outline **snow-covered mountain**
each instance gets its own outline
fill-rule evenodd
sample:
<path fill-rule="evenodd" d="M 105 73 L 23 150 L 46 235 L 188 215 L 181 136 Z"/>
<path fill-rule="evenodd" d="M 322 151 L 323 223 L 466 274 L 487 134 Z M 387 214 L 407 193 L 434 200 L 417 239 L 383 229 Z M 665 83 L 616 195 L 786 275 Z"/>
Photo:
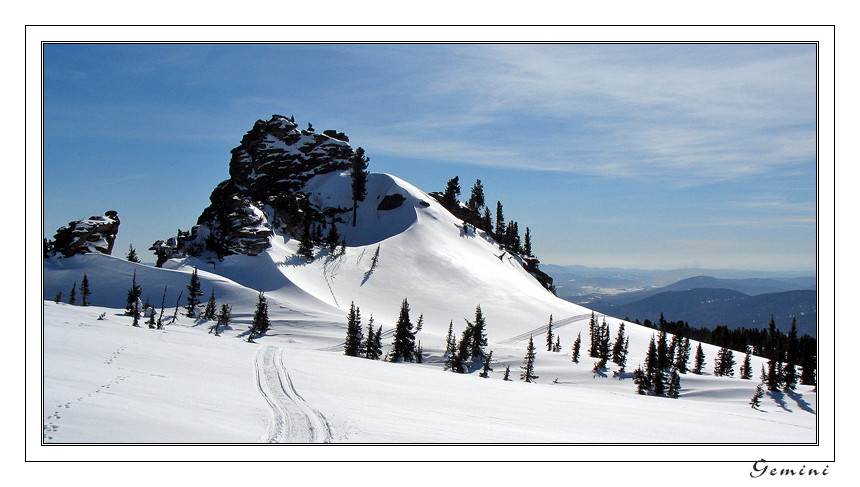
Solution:
<path fill-rule="evenodd" d="M 428 194 L 393 175 L 369 173 L 366 196 L 353 214 L 349 159 L 355 155 L 343 133 L 299 131 L 292 119 L 276 116 L 268 122 L 259 121 L 233 152 L 231 179 L 219 185 L 193 230 L 155 244 L 160 266 L 147 266 L 100 253 L 48 258 L 44 264 L 44 442 L 244 442 L 266 441 L 598 443 L 770 442 L 815 443 L 815 396 L 810 386 L 799 386 L 795 394 L 774 393 L 758 410 L 748 407 L 758 380 L 686 374 L 682 378 L 680 399 L 636 395 L 630 372 L 642 361 L 654 331 L 625 322 L 630 351 L 625 375 L 591 371 L 595 359 L 587 357 L 590 310 L 555 297 L 529 272 L 521 257 L 504 249 L 487 234 L 459 220 Z M 424 364 L 389 363 L 343 356 L 347 312 L 352 304 L 359 307 L 365 329 L 370 316 L 381 327 L 386 351 L 403 299 L 408 299 L 413 323 L 422 315 L 424 326 L 415 336 L 424 350 Z M 132 327 L 123 310 L 132 279 L 143 288 L 142 298 L 172 317 L 175 305 L 184 306 L 190 274 L 197 268 L 205 300 L 213 291 L 217 303 L 233 306 L 233 324 L 219 338 L 207 332 L 210 322 L 181 315 L 162 330 Z M 489 378 L 445 372 L 442 365 L 449 323 L 458 337 L 480 305 L 494 362 Z M 346 245 L 334 251 L 317 247 L 312 261 L 298 254 L 299 235 L 310 228 L 307 224 L 334 226 Z M 261 291 L 266 297 L 273 328 L 253 344 L 243 340 Z M 86 275 L 92 293 L 88 307 L 53 302 L 58 292 L 65 294 Z M 536 385 L 516 381 L 531 336 L 537 345 Z M 544 344 L 550 315 L 561 352 L 548 352 Z M 578 335 L 584 343 L 580 363 L 571 362 L 571 345 Z M 597 314 L 615 335 L 622 320 Z M 704 345 L 709 372 L 718 348 Z M 754 356 L 752 365 L 756 378 L 765 360 Z M 507 365 L 513 382 L 501 381 Z"/>

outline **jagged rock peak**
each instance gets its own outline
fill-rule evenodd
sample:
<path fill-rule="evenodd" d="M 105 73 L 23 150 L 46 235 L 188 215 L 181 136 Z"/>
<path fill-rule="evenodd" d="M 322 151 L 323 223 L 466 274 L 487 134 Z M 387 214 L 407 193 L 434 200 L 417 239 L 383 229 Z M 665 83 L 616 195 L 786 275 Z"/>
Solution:
<path fill-rule="evenodd" d="M 60 257 L 69 257 L 73 255 L 98 252 L 110 255 L 112 251 L 120 223 L 116 211 L 111 210 L 106 212 L 104 216 L 92 216 L 87 219 L 72 222 L 58 229 L 52 240 L 45 241 L 45 257 L 55 256 Z"/>
<path fill-rule="evenodd" d="M 321 209 L 313 208 L 301 191 L 308 181 L 316 175 L 345 170 L 350 167 L 350 160 L 355 154 L 345 134 L 332 130 L 317 133 L 309 122 L 307 128 L 300 130 L 292 117 L 274 115 L 267 121 L 257 120 L 250 131 L 243 136 L 239 146 L 231 150 L 229 169 L 230 178 L 217 185 L 210 196 L 211 204 L 203 212 L 190 232 L 178 231 L 176 237 L 155 242 L 151 248 L 156 253 L 158 266 L 168 259 L 189 255 L 196 256 L 209 252 L 219 259 L 232 254 L 256 255 L 270 247 L 269 237 L 276 231 L 287 237 L 294 235 L 307 225 L 309 220 L 325 223 Z"/>

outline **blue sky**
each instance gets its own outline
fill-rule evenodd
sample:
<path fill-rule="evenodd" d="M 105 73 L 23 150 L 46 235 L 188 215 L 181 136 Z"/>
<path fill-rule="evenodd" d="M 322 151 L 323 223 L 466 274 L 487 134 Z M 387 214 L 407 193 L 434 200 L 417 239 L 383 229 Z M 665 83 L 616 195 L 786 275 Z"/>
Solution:
<path fill-rule="evenodd" d="M 293 115 L 299 124 L 344 132 L 370 156 L 370 171 L 392 173 L 427 191 L 442 190 L 448 179 L 459 175 L 465 198 L 476 178 L 482 181 L 488 202 L 502 201 L 506 216 L 532 231 L 535 252 L 543 263 L 669 269 L 688 267 L 810 271 L 815 269 L 816 175 L 815 148 L 816 53 L 814 44 L 407 44 L 403 45 L 129 44 L 45 44 L 44 55 L 44 233 L 49 239 L 61 224 L 114 209 L 123 221 L 114 255 L 123 255 L 131 243 L 146 261 L 154 260 L 148 246 L 195 224 L 214 186 L 228 177 L 229 152 L 256 121 L 276 114 Z"/>

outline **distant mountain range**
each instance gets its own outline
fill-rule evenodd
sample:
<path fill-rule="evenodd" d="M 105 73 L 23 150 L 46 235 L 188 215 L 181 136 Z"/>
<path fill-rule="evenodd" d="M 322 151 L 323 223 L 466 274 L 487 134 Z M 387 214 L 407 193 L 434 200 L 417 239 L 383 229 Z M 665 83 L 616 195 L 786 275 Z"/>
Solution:
<path fill-rule="evenodd" d="M 661 287 L 648 287 L 649 283 L 658 282 L 672 275 L 680 275 L 689 270 L 673 271 L 646 271 L 615 269 L 598 269 L 545 266 L 557 282 L 558 294 L 567 300 L 612 316 L 633 320 L 658 322 L 661 311 L 667 321 L 684 320 L 692 327 L 712 329 L 723 324 L 730 328 L 766 328 L 772 315 L 779 330 L 788 333 L 792 317 L 796 317 L 799 335 L 816 336 L 817 301 L 815 276 L 795 276 L 787 273 L 769 273 L 770 277 L 721 278 L 702 275 L 685 278 Z M 743 271 L 718 271 L 725 275 L 732 273 L 743 277 Z"/>

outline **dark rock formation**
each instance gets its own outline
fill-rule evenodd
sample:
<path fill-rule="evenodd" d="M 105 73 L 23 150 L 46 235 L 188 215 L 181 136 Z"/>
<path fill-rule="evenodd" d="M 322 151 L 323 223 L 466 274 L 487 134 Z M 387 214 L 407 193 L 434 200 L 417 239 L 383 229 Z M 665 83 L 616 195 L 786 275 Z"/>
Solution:
<path fill-rule="evenodd" d="M 229 167 L 230 178 L 217 186 L 210 196 L 211 204 L 203 212 L 190 232 L 179 231 L 176 237 L 155 242 L 150 249 L 157 253 L 157 267 L 168 259 L 186 256 L 199 256 L 208 252 L 218 259 L 234 254 L 256 255 L 270 247 L 269 239 L 275 231 L 285 236 L 297 236 L 308 228 L 318 231 L 329 222 L 335 220 L 334 210 L 315 207 L 301 190 L 310 179 L 316 175 L 349 169 L 349 158 L 354 154 L 345 134 L 331 130 L 317 134 L 309 123 L 306 130 L 299 130 L 292 117 L 273 115 L 269 121 L 258 120 L 250 131 L 243 137 L 239 146 L 233 149 Z"/>
<path fill-rule="evenodd" d="M 64 257 L 69 257 L 73 255 L 98 252 L 110 255 L 112 251 L 120 223 L 117 212 L 113 210 L 106 212 L 104 216 L 93 216 L 84 220 L 70 222 L 69 224 L 58 229 L 53 239 L 45 242 L 45 257 L 53 256 Z"/>
<path fill-rule="evenodd" d="M 398 193 L 396 193 L 384 196 L 377 207 L 377 210 L 382 211 L 392 210 L 397 208 L 401 206 L 407 200 L 404 196 Z"/>
<path fill-rule="evenodd" d="M 553 278 L 539 269 L 539 260 L 535 257 L 522 257 L 525 264 L 524 268 L 547 289 L 552 289 Z"/>

